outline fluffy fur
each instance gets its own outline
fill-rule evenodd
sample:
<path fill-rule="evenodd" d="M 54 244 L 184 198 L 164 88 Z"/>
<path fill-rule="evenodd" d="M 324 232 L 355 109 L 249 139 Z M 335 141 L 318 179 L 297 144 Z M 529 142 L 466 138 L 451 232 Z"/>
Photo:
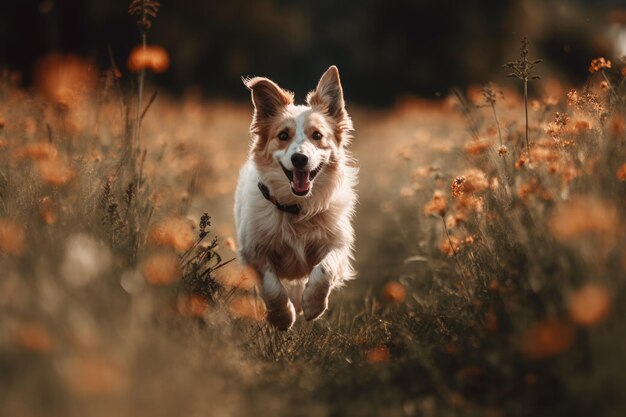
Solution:
<path fill-rule="evenodd" d="M 262 295 L 267 307 L 267 321 L 279 329 L 286 330 L 295 322 L 297 312 L 302 312 L 308 321 L 320 317 L 327 308 L 329 292 L 355 276 L 351 265 L 354 234 L 351 222 L 356 202 L 355 186 L 358 172 L 353 160 L 346 148 L 350 143 L 353 126 L 344 104 L 343 93 L 337 68 L 332 65 L 321 78 L 315 90 L 307 95 L 307 105 L 294 105 L 293 94 L 282 89 L 267 78 L 257 77 L 243 81 L 251 91 L 254 113 L 250 130 L 252 139 L 248 160 L 241 169 L 235 199 L 235 216 L 241 261 L 255 269 L 262 278 Z M 265 184 L 276 201 L 284 205 L 299 205 L 301 211 L 297 214 L 284 212 L 263 196 L 258 187 L 259 182 Z M 304 166 L 295 159 L 295 154 L 308 160 Z"/>

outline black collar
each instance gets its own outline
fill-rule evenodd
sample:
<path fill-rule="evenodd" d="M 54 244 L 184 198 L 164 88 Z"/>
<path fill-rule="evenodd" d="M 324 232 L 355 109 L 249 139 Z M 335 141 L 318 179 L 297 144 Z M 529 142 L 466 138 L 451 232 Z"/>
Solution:
<path fill-rule="evenodd" d="M 286 205 L 278 203 L 274 196 L 271 195 L 269 189 L 266 185 L 259 181 L 258 183 L 258 187 L 265 199 L 266 199 L 276 206 L 281 211 L 293 214 L 299 214 L 301 210 L 300 206 L 296 204 L 292 205 Z"/>

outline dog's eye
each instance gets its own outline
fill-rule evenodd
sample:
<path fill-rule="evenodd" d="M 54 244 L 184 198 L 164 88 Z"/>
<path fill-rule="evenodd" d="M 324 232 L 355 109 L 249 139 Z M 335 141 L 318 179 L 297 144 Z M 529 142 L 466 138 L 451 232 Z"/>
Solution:
<path fill-rule="evenodd" d="M 318 131 L 315 131 L 312 135 L 312 139 L 317 140 L 318 140 L 322 139 L 323 135 Z"/>
<path fill-rule="evenodd" d="M 287 131 L 282 131 L 278 134 L 278 138 L 282 141 L 285 141 L 289 139 L 289 135 Z"/>

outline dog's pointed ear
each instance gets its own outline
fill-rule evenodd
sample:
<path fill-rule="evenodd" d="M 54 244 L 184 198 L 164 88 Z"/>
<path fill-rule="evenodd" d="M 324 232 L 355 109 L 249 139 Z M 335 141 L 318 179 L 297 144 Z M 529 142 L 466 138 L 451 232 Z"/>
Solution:
<path fill-rule="evenodd" d="M 284 90 L 267 78 L 261 77 L 254 77 L 254 78 L 242 80 L 247 88 L 251 90 L 252 101 L 254 105 L 257 118 L 273 117 L 282 108 L 293 103 L 293 93 Z"/>
<path fill-rule="evenodd" d="M 307 95 L 307 101 L 310 106 L 319 108 L 326 112 L 329 116 L 339 120 L 344 119 L 347 115 L 345 111 L 345 105 L 343 96 L 343 92 L 337 67 L 332 65 L 322 76 L 315 90 L 311 92 Z"/>

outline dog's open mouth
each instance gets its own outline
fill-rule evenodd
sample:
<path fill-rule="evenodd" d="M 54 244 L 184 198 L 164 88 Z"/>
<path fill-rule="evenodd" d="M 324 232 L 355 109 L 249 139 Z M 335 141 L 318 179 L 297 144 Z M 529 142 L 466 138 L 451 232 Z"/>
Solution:
<path fill-rule="evenodd" d="M 285 174 L 290 181 L 291 189 L 294 194 L 298 196 L 306 196 L 310 192 L 312 185 L 313 181 L 322 169 L 323 163 L 320 163 L 320 165 L 312 171 L 308 170 L 295 170 L 291 171 L 287 169 L 279 162 L 282 169 Z"/>

